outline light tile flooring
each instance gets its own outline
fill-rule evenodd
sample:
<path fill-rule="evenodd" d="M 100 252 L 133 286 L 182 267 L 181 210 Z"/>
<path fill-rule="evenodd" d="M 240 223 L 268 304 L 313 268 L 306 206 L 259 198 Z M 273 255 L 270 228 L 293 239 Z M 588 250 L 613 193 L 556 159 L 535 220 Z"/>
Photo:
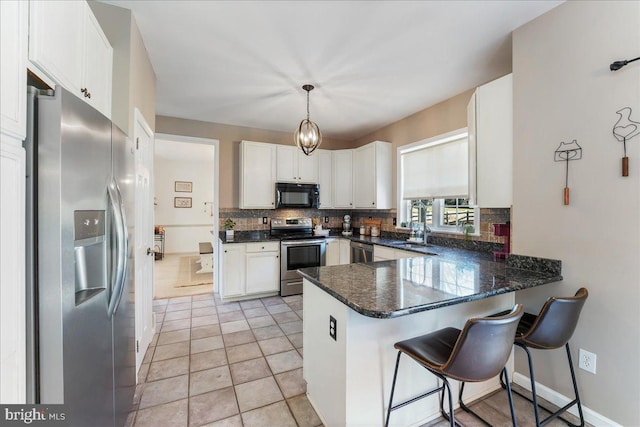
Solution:
<path fill-rule="evenodd" d="M 302 377 L 302 296 L 265 298 L 225 304 L 211 294 L 154 300 L 157 334 L 148 350 L 139 374 L 140 383 L 136 391 L 135 404 L 137 408 L 133 422 L 135 426 L 315 426 L 322 424 L 306 397 L 306 385 Z"/>
<path fill-rule="evenodd" d="M 133 412 L 128 423 L 137 426 L 167 427 L 192 426 L 255 426 L 260 427 L 317 426 L 322 424 L 306 397 L 306 385 L 302 377 L 302 296 L 274 297 L 223 304 L 216 296 L 210 294 L 155 300 L 154 311 L 157 317 L 156 334 L 148 350 L 139 374 L 140 383 L 136 390 Z M 511 426 L 506 391 L 499 391 L 469 406 L 495 426 Z M 514 394 L 514 400 L 519 426 L 535 426 L 531 404 Z M 479 421 L 458 409 L 455 420 L 466 426 L 482 426 Z M 423 427 L 439 427 L 449 425 L 441 418 Z M 555 419 L 549 426 L 561 426 L 565 424 Z M 568 417 L 575 423 L 576 417 Z"/>

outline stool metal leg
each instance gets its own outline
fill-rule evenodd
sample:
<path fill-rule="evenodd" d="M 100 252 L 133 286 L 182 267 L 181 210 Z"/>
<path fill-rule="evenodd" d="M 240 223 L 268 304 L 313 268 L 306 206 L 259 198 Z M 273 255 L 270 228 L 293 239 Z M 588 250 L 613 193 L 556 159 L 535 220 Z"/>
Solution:
<path fill-rule="evenodd" d="M 527 346 L 517 343 L 516 344 L 524 350 L 527 355 L 531 384 L 532 398 L 529 397 L 515 390 L 512 392 L 524 398 L 533 404 L 536 423 L 536 427 L 540 427 L 545 425 L 552 420 L 556 418 L 560 419 L 572 427 L 584 427 L 585 423 L 581 403 L 579 396 L 575 372 L 573 367 L 569 343 L 565 344 L 571 377 L 576 398 L 561 408 L 554 412 L 538 404 L 537 394 L 535 386 L 535 377 L 533 369 L 533 364 L 531 354 Z M 568 410 L 572 405 L 577 405 L 580 421 L 578 425 L 572 423 L 559 415 Z M 540 420 L 539 408 L 551 414 L 546 419 Z M 508 382 L 505 384 L 502 373 L 500 377 L 501 386 L 506 389 Z"/>
<path fill-rule="evenodd" d="M 506 382 L 507 392 L 509 403 L 512 422 L 513 427 L 517 427 L 517 423 L 516 419 L 514 406 L 513 401 L 512 391 L 510 385 L 508 374 L 506 367 L 504 367 L 502 371 L 501 376 L 504 375 Z"/>
<path fill-rule="evenodd" d="M 512 421 L 512 426 L 517 427 L 511 387 L 510 386 L 509 379 L 507 371 L 505 366 L 501 372 L 500 376 L 500 380 L 507 392 L 510 410 Z M 474 411 L 465 405 L 462 398 L 465 384 L 465 382 L 461 382 L 459 394 L 459 402 L 460 408 L 469 413 L 478 419 L 486 425 L 490 427 L 493 425 L 487 421 Z M 503 380 L 503 377 L 506 378 L 506 384 Z"/>
<path fill-rule="evenodd" d="M 393 398 L 395 387 L 397 376 L 398 369 L 399 365 L 400 357 L 402 353 L 401 351 L 398 351 L 397 359 L 396 361 L 393 379 L 392 383 L 392 387 L 390 395 L 389 403 L 385 423 L 385 427 L 388 427 L 389 422 L 390 414 L 392 410 L 392 406 Z"/>
<path fill-rule="evenodd" d="M 572 362 L 571 352 L 568 341 L 565 346 L 571 375 L 572 379 L 573 386 L 575 394 L 575 400 L 568 405 L 570 406 L 576 404 L 578 409 L 580 421 L 579 427 L 581 427 L 583 427 L 585 423 L 582 408 L 578 390 L 575 374 L 574 368 Z M 573 425 L 574 427 L 578 427 L 578 426 Z"/>
<path fill-rule="evenodd" d="M 395 406 L 392 405 L 400 359 L 402 352 L 398 350 L 398 355 L 396 360 L 396 364 L 394 372 L 394 377 L 392 383 L 392 387 L 390 395 L 389 404 L 387 411 L 387 416 L 385 422 L 385 427 L 389 426 L 389 420 L 391 411 L 398 409 L 424 398 L 436 393 L 445 387 L 439 387 L 428 391 L 420 395 L 395 405 Z M 448 387 L 448 382 L 446 382 L 446 378 L 436 372 L 432 371 L 426 368 L 435 375 L 444 380 Z M 450 402 L 452 402 L 451 393 L 449 388 L 449 394 Z"/>
<path fill-rule="evenodd" d="M 445 419 L 449 421 L 451 427 L 460 426 L 455 420 L 453 405 L 453 399 L 450 385 L 447 379 L 443 376 L 435 372 L 430 371 L 443 380 L 442 390 L 442 394 L 440 397 L 440 411 L 442 415 Z M 445 387 L 448 393 L 449 411 L 449 415 L 444 411 Z M 435 390 L 440 390 L 439 388 Z"/>

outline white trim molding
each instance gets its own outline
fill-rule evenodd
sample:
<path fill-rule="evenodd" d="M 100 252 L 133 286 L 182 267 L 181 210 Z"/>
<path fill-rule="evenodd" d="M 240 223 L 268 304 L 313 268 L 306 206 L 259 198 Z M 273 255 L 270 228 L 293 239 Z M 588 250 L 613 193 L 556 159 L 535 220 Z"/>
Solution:
<path fill-rule="evenodd" d="M 569 403 L 574 398 L 569 398 L 548 387 L 536 382 L 536 391 L 538 396 L 545 399 L 551 403 L 559 407 L 562 407 Z M 583 413 L 585 422 L 598 427 L 621 427 L 623 426 L 594 411 L 582 404 Z M 513 374 L 513 382 L 531 392 L 531 385 L 530 378 L 517 372 Z M 574 405 L 567 411 L 577 417 L 578 413 L 576 406 Z"/>

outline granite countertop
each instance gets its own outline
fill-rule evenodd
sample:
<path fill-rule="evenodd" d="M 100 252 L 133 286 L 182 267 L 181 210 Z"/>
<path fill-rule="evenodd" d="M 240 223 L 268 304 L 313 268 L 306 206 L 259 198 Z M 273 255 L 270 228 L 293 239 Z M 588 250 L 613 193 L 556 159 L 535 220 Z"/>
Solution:
<path fill-rule="evenodd" d="M 510 256 L 507 261 L 494 261 L 491 255 L 458 249 L 430 246 L 425 249 L 434 255 L 388 261 L 299 269 L 301 275 L 338 300 L 364 316 L 378 318 L 391 318 L 480 299 L 563 280 L 560 274 L 560 261 L 516 256 Z"/>
<path fill-rule="evenodd" d="M 276 237 L 271 236 L 269 230 L 259 230 L 255 231 L 235 231 L 233 240 L 226 240 L 226 234 L 223 230 L 219 232 L 219 238 L 224 244 L 241 243 L 264 242 L 267 241 L 280 241 L 280 239 Z"/>

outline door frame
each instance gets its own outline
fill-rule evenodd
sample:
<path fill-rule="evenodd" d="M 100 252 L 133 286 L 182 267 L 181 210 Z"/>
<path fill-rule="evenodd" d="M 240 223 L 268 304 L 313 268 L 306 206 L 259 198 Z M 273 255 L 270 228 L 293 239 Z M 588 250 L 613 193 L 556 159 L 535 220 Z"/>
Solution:
<path fill-rule="evenodd" d="M 152 265 L 150 270 L 151 274 L 150 282 L 152 288 L 146 290 L 139 288 L 135 280 L 136 292 L 135 316 L 136 322 L 135 332 L 136 346 L 136 381 L 138 372 L 147 350 L 148 346 L 156 332 L 155 316 L 153 310 L 153 289 L 154 271 Z M 137 179 L 137 170 L 140 154 L 137 148 L 136 139 L 139 135 L 136 133 L 137 125 L 149 136 L 150 142 L 150 164 L 146 165 L 149 170 L 149 190 L 151 198 L 148 202 L 152 203 L 154 191 L 154 167 L 153 156 L 155 149 L 155 136 L 152 130 L 141 111 L 137 107 L 134 110 L 134 121 L 132 131 L 132 136 L 133 146 L 135 150 L 135 169 L 134 173 L 135 179 L 135 189 L 136 197 L 138 192 Z M 147 306 L 150 318 L 142 320 L 150 323 L 150 336 L 145 339 L 141 335 L 141 331 L 142 325 L 138 325 L 138 320 L 144 316 L 144 311 L 140 301 L 148 293 L 151 297 L 151 301 L 143 301 L 143 304 Z M 144 262 L 148 262 L 149 256 L 145 254 L 143 260 L 138 259 L 138 252 L 136 247 L 134 247 L 134 264 L 135 266 L 134 277 L 139 277 L 139 268 L 142 268 Z M 135 224 L 135 236 L 134 241 L 136 246 L 138 245 L 138 233 L 142 232 L 141 224 Z M 150 217 L 149 224 L 154 225 L 154 212 L 153 207 L 147 206 Z M 139 209 L 142 208 L 141 201 L 136 200 L 135 208 L 136 212 L 135 216 L 138 217 Z M 151 244 L 153 248 L 153 230 L 150 229 L 145 232 L 150 234 Z"/>
<path fill-rule="evenodd" d="M 214 248 L 213 265 L 214 273 L 213 287 L 212 292 L 218 292 L 220 280 L 218 264 L 217 249 L 217 243 L 219 231 L 219 165 L 220 153 L 219 140 L 211 138 L 194 137 L 182 135 L 162 133 L 156 133 L 154 138 L 161 140 L 168 140 L 176 142 L 180 142 L 210 145 L 214 147 L 214 166 L 213 175 L 214 183 L 213 206 L 213 227 L 212 244 Z"/>

